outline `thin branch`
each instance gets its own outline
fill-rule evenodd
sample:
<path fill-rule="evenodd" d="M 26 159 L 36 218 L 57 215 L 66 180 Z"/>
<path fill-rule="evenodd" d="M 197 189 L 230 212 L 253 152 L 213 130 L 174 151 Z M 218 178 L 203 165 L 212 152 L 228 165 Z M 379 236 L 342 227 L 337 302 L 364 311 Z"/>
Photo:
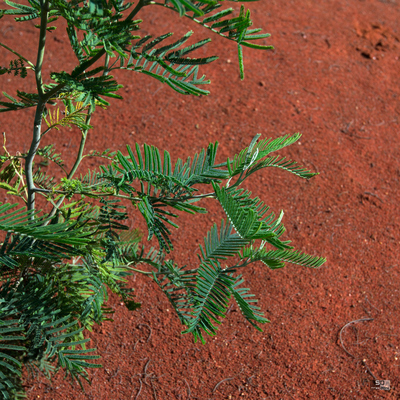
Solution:
<path fill-rule="evenodd" d="M 49 132 L 54 126 L 52 126 L 48 127 L 43 133 L 42 132 L 40 138 L 44 138 L 42 137 Z"/>
<path fill-rule="evenodd" d="M 353 358 L 357 358 L 345 348 L 342 337 L 342 334 L 346 328 L 352 324 L 353 324 L 366 321 L 371 321 L 375 319 L 373 318 L 364 318 L 352 321 L 351 321 L 344 325 L 341 329 L 339 333 L 339 337 L 341 344 L 341 346 L 346 353 Z"/>
<path fill-rule="evenodd" d="M 352 324 L 360 322 L 369 321 L 371 321 L 375 319 L 373 318 L 364 318 L 352 321 L 351 321 L 342 327 L 339 334 L 339 338 L 341 343 L 341 346 L 346 353 L 350 356 L 355 359 L 357 359 L 356 357 L 345 348 L 342 338 L 342 334 L 345 329 Z M 364 366 L 367 370 L 367 372 L 375 379 L 373 380 L 377 380 L 376 376 L 375 376 L 367 365 L 365 359 L 360 360 Z"/>
<path fill-rule="evenodd" d="M 109 74 L 110 70 L 109 65 L 110 57 L 108 53 L 107 52 L 105 59 L 105 68 L 103 72 L 103 76 L 107 76 Z"/>
<path fill-rule="evenodd" d="M 136 6 L 128 16 L 126 20 L 125 21 L 127 22 L 133 20 L 133 18 L 137 15 L 141 8 L 143 8 L 145 5 L 145 1 L 143 0 L 139 0 L 138 4 Z"/>
<path fill-rule="evenodd" d="M 235 266 L 228 267 L 224 269 L 223 270 L 223 271 L 230 272 L 235 272 L 237 269 L 242 268 L 248 265 L 254 261 L 250 258 L 247 258 L 246 260 L 239 264 L 233 265 Z"/>
<path fill-rule="evenodd" d="M 231 377 L 229 378 L 223 379 L 223 380 L 216 384 L 212 392 L 215 393 L 215 392 L 219 386 L 223 383 L 227 381 L 230 381 L 234 379 L 235 378 Z"/>
<path fill-rule="evenodd" d="M 35 68 L 36 69 L 34 64 L 20 54 L 6 45 L 0 42 L 0 46 L 1 46 L 8 50 L 19 57 L 19 58 L 23 60 L 28 64 L 29 64 L 33 71 L 34 70 L 35 72 Z"/>
<path fill-rule="evenodd" d="M 56 95 L 60 90 L 64 88 L 66 84 L 64 83 L 58 85 L 51 90 L 47 92 L 46 91 L 45 98 L 46 102 L 48 101 Z"/>
<path fill-rule="evenodd" d="M 150 339 L 152 335 L 152 331 L 151 327 L 147 324 L 146 323 L 142 323 L 137 326 L 138 330 L 139 329 L 143 326 L 147 327 L 149 329 L 149 333 L 147 339 L 146 338 L 146 343 L 149 342 Z M 146 369 L 147 367 L 148 363 L 149 365 L 150 359 L 146 365 Z"/>
<path fill-rule="evenodd" d="M 76 192 L 72 194 L 76 195 L 80 195 L 96 197 L 111 196 L 132 201 L 140 201 L 143 199 L 140 197 L 135 197 L 122 195 L 114 193 L 94 192 L 83 191 L 81 192 Z M 182 198 L 159 198 L 151 196 L 149 198 L 150 201 L 169 202 L 179 202 L 188 200 L 192 199 L 213 198 L 212 194 L 204 194 L 206 195 L 194 196 L 189 196 Z M 53 193 L 65 195 L 69 194 L 69 192 L 61 190 L 53 190 L 38 188 L 33 188 L 32 191 L 34 192 L 49 193 L 47 194 Z"/>
<path fill-rule="evenodd" d="M 188 395 L 187 400 L 189 400 L 191 397 L 191 392 L 190 387 L 187 381 L 185 381 L 187 380 L 183 378 L 183 379 L 187 386 L 187 391 Z"/>
<path fill-rule="evenodd" d="M 131 197 L 112 193 L 94 192 L 83 191 L 81 192 L 76 192 L 72 194 L 75 195 L 81 195 L 89 197 L 99 197 L 112 196 L 118 198 L 134 201 L 141 201 L 142 199 L 138 197 Z M 52 193 L 57 194 L 66 195 L 70 194 L 70 192 L 61 190 L 52 190 L 35 187 L 31 190 L 34 192 L 45 194 L 50 194 Z"/>
<path fill-rule="evenodd" d="M 153 273 L 154 272 L 150 272 L 141 270 L 135 268 L 129 267 L 129 265 L 126 266 L 130 268 L 129 269 L 135 272 L 136 272 L 146 275 L 152 275 Z M 119 265 L 119 267 L 124 267 L 123 265 Z M 160 274 L 159 272 L 158 274 Z"/>
<path fill-rule="evenodd" d="M 78 153 L 76 160 L 69 174 L 68 175 L 68 179 L 71 179 L 77 170 L 81 161 L 82 161 L 83 157 L 83 153 L 87 138 L 88 129 L 82 131 L 82 136 Z M 85 122 L 86 125 L 90 125 L 90 124 L 92 113 L 88 112 Z"/>
<path fill-rule="evenodd" d="M 137 400 L 138 399 L 142 389 L 142 381 L 140 377 L 137 379 L 139 379 L 140 385 L 139 389 L 135 397 L 135 400 Z M 131 399 L 133 395 L 134 394 L 132 394 Z"/>
<path fill-rule="evenodd" d="M 210 193 L 199 195 L 181 197 L 177 198 L 157 197 L 149 197 L 151 201 L 152 200 L 157 200 L 161 202 L 165 201 L 170 202 L 179 202 L 189 200 L 200 200 L 204 198 L 215 198 L 215 192 L 211 192 L 213 193 Z"/>

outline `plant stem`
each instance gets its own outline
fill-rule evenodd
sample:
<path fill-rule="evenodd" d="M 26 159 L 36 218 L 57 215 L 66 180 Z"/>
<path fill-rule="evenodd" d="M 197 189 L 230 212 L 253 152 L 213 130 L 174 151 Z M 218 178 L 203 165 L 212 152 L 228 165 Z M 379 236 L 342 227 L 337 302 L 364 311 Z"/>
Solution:
<path fill-rule="evenodd" d="M 124 199 L 124 200 L 137 201 L 137 202 L 143 200 L 139 197 L 131 197 L 117 194 L 113 193 L 101 193 L 103 192 L 98 193 L 86 191 L 81 192 L 75 192 L 74 195 L 81 195 L 89 197 L 97 198 L 106 197 L 112 196 L 112 197 Z M 52 191 L 48 189 L 44 189 L 35 187 L 32 191 L 43 194 L 49 194 L 53 193 L 57 194 L 66 195 L 70 193 L 62 190 L 56 190 Z M 55 215 L 55 213 L 60 206 L 65 197 L 64 195 L 58 202 L 55 206 L 57 208 L 54 213 L 53 211 L 49 214 L 48 219 Z"/>
<path fill-rule="evenodd" d="M 87 61 L 83 63 L 77 68 L 73 71 L 72 76 L 76 77 L 78 76 L 102 57 L 106 52 L 103 47 L 94 57 Z M 83 158 L 83 152 L 87 137 L 87 130 L 82 132 L 82 137 L 79 150 L 78 155 L 74 164 L 70 172 L 67 177 L 68 179 L 72 178 L 79 166 L 79 165 Z M 136 6 L 128 16 L 125 21 L 131 21 L 145 4 L 145 0 L 140 0 Z M 53 96 L 61 89 L 66 85 L 64 84 L 59 84 L 45 95 L 46 102 Z M 48 217 L 48 222 L 54 216 L 66 197 L 64 195 L 57 203 L 53 208 Z M 86 121 L 87 125 L 90 123 L 91 113 L 88 113 Z M 107 55 L 105 63 L 108 67 L 109 56 Z M 34 190 L 31 194 L 31 198 L 33 195 L 33 207 L 34 205 Z M 107 69 L 104 74 L 105 75 L 109 74 L 108 73 Z M 40 130 L 39 132 L 39 142 L 40 140 Z M 34 188 L 33 183 L 32 179 L 32 188 Z M 29 203 L 29 196 L 28 198 L 28 205 Z"/>
<path fill-rule="evenodd" d="M 136 272 L 146 275 L 152 275 L 153 273 L 154 272 L 149 272 L 140 270 L 135 268 L 129 267 L 129 269 L 135 272 Z M 160 273 L 155 272 L 156 275 Z"/>
<path fill-rule="evenodd" d="M 110 57 L 109 54 L 106 54 L 105 63 L 105 68 L 106 68 L 103 72 L 103 76 L 107 76 L 108 75 L 110 71 L 109 66 Z"/>
<path fill-rule="evenodd" d="M 83 157 L 83 153 L 87 138 L 88 130 L 90 129 L 85 129 L 87 130 L 82 131 L 82 136 L 78 153 L 76 160 L 70 172 L 66 178 L 71 179 L 77 170 L 81 161 L 82 161 Z M 92 114 L 91 112 L 88 112 L 85 122 L 86 125 L 90 125 L 91 118 Z"/>
<path fill-rule="evenodd" d="M 139 0 L 138 4 L 136 6 L 128 16 L 126 20 L 127 22 L 132 20 L 137 14 L 140 10 L 142 8 L 145 6 L 145 1 L 143 0 Z"/>
<path fill-rule="evenodd" d="M 240 264 L 237 264 L 233 266 L 223 269 L 223 271 L 228 272 L 235 272 L 237 269 L 242 268 L 248 265 L 252 262 L 251 258 L 248 258 Z"/>
<path fill-rule="evenodd" d="M 30 150 L 26 159 L 26 169 L 28 193 L 28 209 L 35 209 L 35 191 L 40 191 L 35 189 L 32 172 L 33 160 L 40 142 L 41 134 L 41 128 L 42 116 L 46 102 L 66 85 L 64 84 L 58 85 L 50 91 L 44 94 L 43 89 L 43 85 L 41 72 L 45 47 L 47 22 L 49 7 L 49 0 L 45 0 L 42 6 L 41 23 L 38 57 L 35 72 L 39 96 L 39 102 L 36 109 L 34 129 L 34 135 Z M 106 53 L 104 48 L 89 60 L 83 63 L 73 71 L 72 76 L 76 77 L 78 76 L 102 57 Z M 79 151 L 75 163 L 67 177 L 71 179 L 78 167 L 83 157 L 83 152 L 87 136 L 87 129 L 82 135 Z M 145 0 L 139 0 L 139 2 L 126 19 L 126 21 L 131 21 L 145 4 Z M 53 217 L 66 197 L 64 195 L 57 203 L 49 215 L 49 220 Z M 90 122 L 91 113 L 88 113 L 87 122 Z"/>
<path fill-rule="evenodd" d="M 35 75 L 39 98 L 43 98 L 44 93 L 43 91 L 42 68 L 44 56 L 46 39 L 47 25 L 48 16 L 49 10 L 49 0 L 45 0 L 42 4 L 41 11 L 41 18 L 40 29 L 39 44 L 37 56 L 37 60 L 35 70 Z"/>
<path fill-rule="evenodd" d="M 45 0 L 42 4 L 39 44 L 38 48 L 37 61 L 35 69 L 35 75 L 39 99 L 37 106 L 34 120 L 33 137 L 28 155 L 27 154 L 25 165 L 25 170 L 28 194 L 27 205 L 28 210 L 35 210 L 35 193 L 33 189 L 35 188 L 33 180 L 33 161 L 40 143 L 42 118 L 46 103 L 44 99 L 42 73 L 42 69 L 46 39 L 46 32 L 49 9 L 49 0 Z M 29 218 L 34 219 L 34 214 L 33 212 Z"/>
<path fill-rule="evenodd" d="M 68 179 L 71 179 L 77 170 L 83 158 L 83 153 L 87 138 L 88 129 L 82 131 L 82 135 L 79 150 L 74 164 L 70 172 L 67 176 Z M 48 222 L 54 216 L 59 208 L 63 202 L 65 198 L 65 196 L 63 196 L 53 207 L 53 208 L 48 217 Z M 88 112 L 85 122 L 86 125 L 90 125 L 90 122 L 92 114 L 91 112 Z"/>

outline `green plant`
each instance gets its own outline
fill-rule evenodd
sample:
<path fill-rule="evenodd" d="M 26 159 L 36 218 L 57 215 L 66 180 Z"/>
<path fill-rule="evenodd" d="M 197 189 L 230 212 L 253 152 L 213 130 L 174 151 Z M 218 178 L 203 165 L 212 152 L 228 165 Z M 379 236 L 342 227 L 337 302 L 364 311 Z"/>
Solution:
<path fill-rule="evenodd" d="M 127 147 L 127 154 L 107 152 L 85 153 L 85 145 L 91 126 L 91 117 L 98 106 L 109 107 L 105 97 L 121 99 L 117 92 L 121 87 L 109 73 L 118 69 L 149 75 L 184 95 L 207 95 L 204 85 L 210 82 L 198 74 L 199 66 L 213 61 L 218 57 L 190 58 L 191 53 L 207 43 L 209 39 L 184 47 L 192 31 L 173 43 L 168 41 L 171 33 L 155 38 L 139 36 L 141 20 L 135 19 L 143 7 L 157 5 L 179 14 L 237 44 L 241 79 L 244 75 L 242 47 L 269 49 L 262 41 L 270 35 L 253 28 L 249 12 L 242 5 L 236 18 L 230 8 L 219 11 L 222 0 L 167 0 L 160 2 L 141 0 L 134 4 L 116 0 L 28 0 L 29 5 L 5 0 L 9 8 L 0 11 L 0 17 L 12 15 L 18 23 L 39 18 L 39 44 L 36 64 L 4 44 L 0 45 L 18 57 L 0 71 L 24 78 L 33 71 L 37 88 L 36 93 L 17 92 L 16 97 L 4 93 L 6 100 L 0 102 L 0 112 L 16 111 L 30 107 L 36 110 L 29 153 L 12 155 L 7 150 L 5 137 L 0 162 L 0 187 L 17 198 L 16 204 L 0 204 L 0 228 L 4 233 L 0 250 L 0 393 L 7 399 L 23 396 L 20 376 L 23 364 L 31 371 L 39 369 L 49 377 L 60 368 L 81 384 L 81 379 L 88 379 L 87 368 L 100 366 L 92 361 L 99 358 L 87 344 L 83 331 L 106 320 L 111 311 L 106 307 L 107 289 L 117 293 L 131 311 L 138 307 L 127 279 L 133 273 L 148 274 L 168 297 L 187 333 L 204 342 L 203 332 L 214 335 L 232 297 L 237 303 L 243 315 L 256 329 L 261 330 L 257 324 L 268 322 L 243 283 L 242 271 L 251 263 L 259 260 L 272 269 L 283 267 L 286 261 L 310 267 L 319 267 L 325 260 L 297 252 L 281 237 L 285 230 L 281 213 L 277 218 L 263 202 L 240 186 L 251 174 L 268 167 L 278 167 L 306 179 L 316 175 L 290 160 L 270 154 L 298 141 L 300 134 L 261 140 L 256 136 L 247 148 L 224 162 L 217 163 L 217 143 L 209 145 L 191 158 L 172 162 L 169 154 L 150 145 Z M 207 213 L 199 204 L 203 198 L 212 198 L 219 202 L 226 214 L 219 227 L 213 224 L 199 250 L 199 262 L 195 269 L 177 265 L 172 259 L 173 243 L 169 226 L 176 227 L 177 212 Z M 47 33 L 56 27 L 49 25 L 61 18 L 66 21 L 68 38 L 79 63 L 72 72 L 51 72 L 51 82 L 45 83 L 41 77 Z M 52 146 L 41 147 L 41 139 L 53 131 L 72 126 L 78 127 L 83 135 L 73 168 L 67 172 L 62 159 Z M 129 201 L 146 220 L 149 241 L 154 236 L 159 244 L 145 251 L 138 231 L 128 229 L 125 223 L 129 216 L 124 205 Z M 106 163 L 97 170 L 90 170 L 83 176 L 75 176 L 84 157 L 100 157 Z M 45 166 L 49 161 L 59 167 L 63 177 L 58 179 L 48 175 Z M 52 210 L 45 214 L 37 209 L 38 195 Z M 199 193 L 199 186 L 211 188 L 204 193 Z M 138 264 L 148 264 L 148 270 L 138 268 Z"/>

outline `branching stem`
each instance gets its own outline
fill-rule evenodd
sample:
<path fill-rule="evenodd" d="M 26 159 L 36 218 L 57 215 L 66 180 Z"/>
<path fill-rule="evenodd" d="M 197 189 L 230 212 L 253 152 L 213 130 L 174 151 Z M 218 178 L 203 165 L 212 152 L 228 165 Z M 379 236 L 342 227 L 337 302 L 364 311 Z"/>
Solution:
<path fill-rule="evenodd" d="M 83 158 L 83 153 L 87 139 L 88 129 L 82 131 L 82 135 L 80 145 L 76 159 L 74 164 L 70 172 L 67 176 L 68 179 L 72 179 L 73 176 L 77 170 Z M 54 206 L 53 204 L 53 208 L 49 215 L 48 220 L 49 221 L 56 213 L 59 208 L 62 204 L 65 198 L 65 196 L 63 196 Z M 90 125 L 91 118 L 92 114 L 91 112 L 88 112 L 85 122 L 86 125 Z"/>
<path fill-rule="evenodd" d="M 44 0 L 42 6 L 40 32 L 37 61 L 35 69 L 35 75 L 39 99 L 36 109 L 34 121 L 33 136 L 29 152 L 26 158 L 25 167 L 28 194 L 27 205 L 28 210 L 35 210 L 35 193 L 33 189 L 35 188 L 33 180 L 33 161 L 40 143 L 42 118 L 46 103 L 44 98 L 42 74 L 42 68 L 44 56 L 46 39 L 46 32 L 49 10 L 49 0 Z M 34 219 L 34 214 L 33 212 L 29 218 Z"/>

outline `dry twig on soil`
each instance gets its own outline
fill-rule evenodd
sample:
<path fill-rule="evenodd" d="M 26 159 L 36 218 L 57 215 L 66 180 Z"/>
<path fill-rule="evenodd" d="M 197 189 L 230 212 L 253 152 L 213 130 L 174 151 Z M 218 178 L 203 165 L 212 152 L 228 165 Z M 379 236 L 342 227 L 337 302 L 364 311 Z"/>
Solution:
<path fill-rule="evenodd" d="M 148 343 L 152 335 L 152 331 L 151 327 L 147 324 L 146 323 L 142 323 L 137 326 L 138 330 L 139 329 L 143 326 L 147 327 L 149 329 L 149 333 L 147 339 L 146 338 L 146 343 Z"/>
<path fill-rule="evenodd" d="M 223 379 L 223 380 L 216 384 L 213 390 L 213 393 L 215 393 L 215 392 L 219 386 L 223 383 L 227 381 L 233 380 L 235 378 L 231 377 L 229 378 Z"/>
<path fill-rule="evenodd" d="M 375 319 L 373 318 L 361 318 L 363 319 L 354 320 L 349 322 L 342 327 L 339 333 L 339 337 L 341 344 L 341 346 L 346 353 L 353 358 L 357 360 L 357 359 L 353 354 L 348 351 L 344 345 L 342 337 L 342 334 L 346 328 L 352 324 L 358 323 L 360 322 L 371 321 Z M 369 373 L 374 379 L 374 380 L 378 380 L 367 365 L 365 359 L 361 359 L 363 360 L 360 360 Z"/>
<path fill-rule="evenodd" d="M 344 345 L 342 337 L 342 334 L 346 328 L 352 324 L 353 324 L 366 321 L 371 321 L 375 319 L 373 318 L 361 318 L 363 319 L 354 320 L 349 322 L 342 327 L 339 333 L 339 337 L 343 350 L 350 356 L 355 359 L 357 358 L 354 355 L 348 351 Z"/>

